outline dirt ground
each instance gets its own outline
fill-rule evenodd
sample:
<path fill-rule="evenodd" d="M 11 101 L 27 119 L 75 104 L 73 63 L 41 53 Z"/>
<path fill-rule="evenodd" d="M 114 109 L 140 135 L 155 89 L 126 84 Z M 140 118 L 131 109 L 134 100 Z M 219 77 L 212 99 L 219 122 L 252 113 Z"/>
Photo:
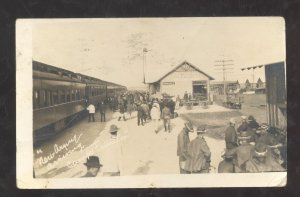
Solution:
<path fill-rule="evenodd" d="M 248 116 L 253 115 L 256 119 L 259 124 L 263 123 L 267 121 L 266 102 L 266 94 L 254 94 L 252 95 L 240 95 L 244 97 L 243 98 L 242 109 L 226 111 L 219 112 L 205 113 L 185 113 L 180 115 L 184 120 L 188 120 L 192 122 L 196 126 L 206 124 L 208 132 L 207 135 L 210 137 L 217 139 L 224 139 L 224 132 L 228 124 L 228 120 L 231 118 L 235 118 L 238 126 L 241 122 L 241 116 L 244 115 Z"/>

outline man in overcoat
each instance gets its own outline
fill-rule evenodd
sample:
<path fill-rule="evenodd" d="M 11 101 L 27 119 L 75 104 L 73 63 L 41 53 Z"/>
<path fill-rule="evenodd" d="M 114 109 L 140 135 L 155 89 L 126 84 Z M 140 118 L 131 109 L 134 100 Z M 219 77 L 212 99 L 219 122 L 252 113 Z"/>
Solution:
<path fill-rule="evenodd" d="M 188 154 L 190 157 L 186 161 L 184 170 L 188 172 L 193 174 L 196 173 L 209 173 L 210 163 L 211 153 L 209 148 L 204 138 L 204 134 L 206 133 L 206 127 L 204 124 L 203 126 L 199 126 L 197 129 L 197 137 L 193 140 L 190 143 L 188 147 Z"/>
<path fill-rule="evenodd" d="M 188 146 L 190 142 L 189 136 L 189 132 L 193 132 L 194 131 L 192 123 L 188 122 L 187 122 L 184 124 L 185 126 L 179 134 L 178 136 L 177 149 L 177 156 L 179 157 L 179 161 L 180 173 L 183 174 L 187 174 L 188 172 L 184 170 L 185 166 L 185 163 L 188 158 L 189 160 L 188 150 Z"/>

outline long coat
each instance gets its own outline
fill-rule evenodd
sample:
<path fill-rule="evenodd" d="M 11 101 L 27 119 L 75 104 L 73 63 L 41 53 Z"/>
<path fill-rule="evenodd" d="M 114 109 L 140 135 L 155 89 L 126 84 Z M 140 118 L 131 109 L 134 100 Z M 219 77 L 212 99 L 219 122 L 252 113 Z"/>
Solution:
<path fill-rule="evenodd" d="M 228 151 L 228 155 L 230 155 L 234 156 L 234 158 L 233 163 L 243 170 L 244 172 L 244 166 L 247 161 L 250 160 L 251 157 L 254 150 L 254 146 L 250 144 L 243 144 L 235 148 Z"/>
<path fill-rule="evenodd" d="M 234 127 L 233 126 L 229 126 L 225 131 L 225 137 L 226 149 L 231 149 L 237 147 L 237 135 Z"/>
<path fill-rule="evenodd" d="M 199 136 L 190 142 L 190 143 L 188 147 L 188 155 L 191 157 L 186 161 L 185 166 L 185 170 L 191 172 L 198 172 L 202 170 L 206 170 L 209 169 L 209 163 L 211 155 L 210 149 L 209 148 L 204 138 Z"/>
<path fill-rule="evenodd" d="M 179 156 L 179 161 L 186 161 L 189 156 L 188 155 L 188 145 L 190 142 L 189 136 L 187 130 L 186 132 L 186 128 L 185 128 L 179 133 L 178 137 L 177 152 L 177 156 Z"/>

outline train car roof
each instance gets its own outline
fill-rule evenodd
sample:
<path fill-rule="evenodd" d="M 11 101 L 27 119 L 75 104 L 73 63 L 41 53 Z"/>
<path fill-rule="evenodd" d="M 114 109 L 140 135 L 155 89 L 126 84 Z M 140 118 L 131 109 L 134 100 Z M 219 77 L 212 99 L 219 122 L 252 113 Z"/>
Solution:
<path fill-rule="evenodd" d="M 74 81 L 87 83 L 92 84 L 105 84 L 109 86 L 111 86 L 115 88 L 125 88 L 127 87 L 118 84 L 98 79 L 93 77 L 78 73 L 75 73 L 71 71 L 53 66 L 37 61 L 33 60 L 33 73 L 35 77 L 49 77 L 54 80 Z"/>
<path fill-rule="evenodd" d="M 35 61 L 33 61 L 33 77 L 36 78 L 42 78 L 47 79 L 64 81 L 81 82 L 80 78 L 73 72 L 60 68 L 49 65 L 41 62 Z"/>

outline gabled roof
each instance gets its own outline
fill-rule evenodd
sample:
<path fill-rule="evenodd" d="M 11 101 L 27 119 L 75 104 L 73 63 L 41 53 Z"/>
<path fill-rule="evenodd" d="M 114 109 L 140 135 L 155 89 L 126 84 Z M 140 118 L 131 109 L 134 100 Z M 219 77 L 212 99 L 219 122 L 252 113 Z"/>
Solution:
<path fill-rule="evenodd" d="M 185 60 L 186 61 L 184 61 L 180 64 L 171 70 L 160 78 L 157 80 L 149 83 L 154 83 L 160 81 L 166 77 L 170 74 L 175 71 L 182 66 L 186 64 L 193 68 L 197 71 L 208 77 L 210 80 L 214 80 L 214 78 L 209 75 L 205 73 L 195 66 Z"/>

